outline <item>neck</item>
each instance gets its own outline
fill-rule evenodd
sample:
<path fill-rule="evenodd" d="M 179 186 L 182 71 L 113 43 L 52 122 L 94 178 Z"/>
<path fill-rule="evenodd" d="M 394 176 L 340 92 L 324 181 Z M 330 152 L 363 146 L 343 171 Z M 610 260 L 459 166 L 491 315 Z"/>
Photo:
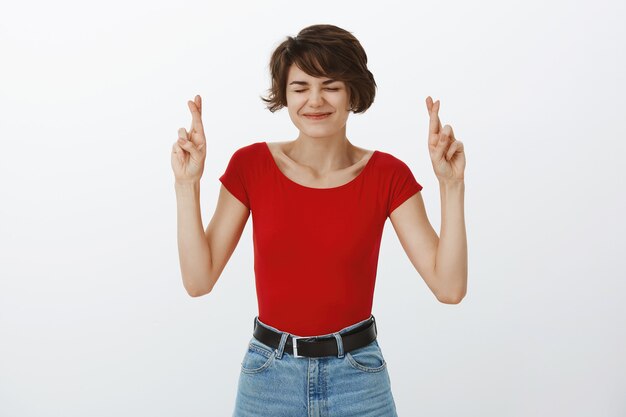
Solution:
<path fill-rule="evenodd" d="M 292 160 L 315 169 L 319 172 L 324 172 L 338 170 L 353 165 L 358 159 L 355 153 L 355 148 L 345 135 L 345 128 L 333 136 L 321 136 L 315 137 L 309 136 L 301 132 L 297 139 L 287 144 L 284 151 Z"/>

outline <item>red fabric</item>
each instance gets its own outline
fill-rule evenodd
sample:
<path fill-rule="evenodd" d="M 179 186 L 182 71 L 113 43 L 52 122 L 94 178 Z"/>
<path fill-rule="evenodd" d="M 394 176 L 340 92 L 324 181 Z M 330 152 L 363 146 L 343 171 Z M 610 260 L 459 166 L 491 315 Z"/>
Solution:
<path fill-rule="evenodd" d="M 266 142 L 257 142 L 237 149 L 233 154 L 224 173 L 219 179 L 225 187 L 251 211 L 253 226 L 254 267 L 259 316 L 259 321 L 297 336 L 311 336 L 331 333 L 368 318 L 371 314 L 380 245 L 384 225 L 389 214 L 407 199 L 422 189 L 405 163 L 391 154 L 376 150 L 358 176 L 348 183 L 337 187 L 321 189 L 306 187 L 291 180 L 280 171 Z"/>

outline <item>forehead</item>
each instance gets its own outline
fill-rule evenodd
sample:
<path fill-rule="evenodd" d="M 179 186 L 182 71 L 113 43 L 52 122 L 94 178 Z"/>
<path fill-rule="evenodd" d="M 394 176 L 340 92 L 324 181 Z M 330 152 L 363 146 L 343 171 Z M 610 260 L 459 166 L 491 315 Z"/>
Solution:
<path fill-rule="evenodd" d="M 301 69 L 294 63 L 290 67 L 288 73 L 287 81 L 288 83 L 294 80 L 302 81 L 306 81 L 310 83 L 316 82 L 320 82 L 331 79 L 328 77 L 315 77 L 307 73 Z"/>

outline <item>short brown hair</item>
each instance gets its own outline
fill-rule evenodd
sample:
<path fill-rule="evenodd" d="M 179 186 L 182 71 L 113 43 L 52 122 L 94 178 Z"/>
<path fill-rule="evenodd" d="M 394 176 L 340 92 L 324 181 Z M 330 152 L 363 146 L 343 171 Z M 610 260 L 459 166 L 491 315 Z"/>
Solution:
<path fill-rule="evenodd" d="M 376 85 L 373 75 L 367 68 L 367 56 L 359 41 L 349 32 L 336 26 L 328 24 L 319 24 L 306 27 L 299 32 L 296 37 L 289 36 L 274 50 L 269 63 L 272 85 L 268 90 L 269 94 L 268 98 L 260 97 L 264 102 L 268 103 L 267 107 L 272 113 L 287 105 L 286 96 L 286 85 L 289 68 L 295 63 L 298 67 L 308 74 L 315 77 L 327 77 L 346 83 L 350 99 L 350 110 L 356 113 L 362 113 L 372 105 L 375 95 Z"/>

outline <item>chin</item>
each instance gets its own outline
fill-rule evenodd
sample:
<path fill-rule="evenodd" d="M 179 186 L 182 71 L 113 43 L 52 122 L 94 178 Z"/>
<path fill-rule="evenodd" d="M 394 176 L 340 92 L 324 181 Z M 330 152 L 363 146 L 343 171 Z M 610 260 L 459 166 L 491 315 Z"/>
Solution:
<path fill-rule="evenodd" d="M 323 128 L 315 129 L 307 128 L 305 129 L 301 129 L 302 133 L 303 133 L 310 137 L 326 137 L 334 135 L 338 130 L 334 129 Z"/>

